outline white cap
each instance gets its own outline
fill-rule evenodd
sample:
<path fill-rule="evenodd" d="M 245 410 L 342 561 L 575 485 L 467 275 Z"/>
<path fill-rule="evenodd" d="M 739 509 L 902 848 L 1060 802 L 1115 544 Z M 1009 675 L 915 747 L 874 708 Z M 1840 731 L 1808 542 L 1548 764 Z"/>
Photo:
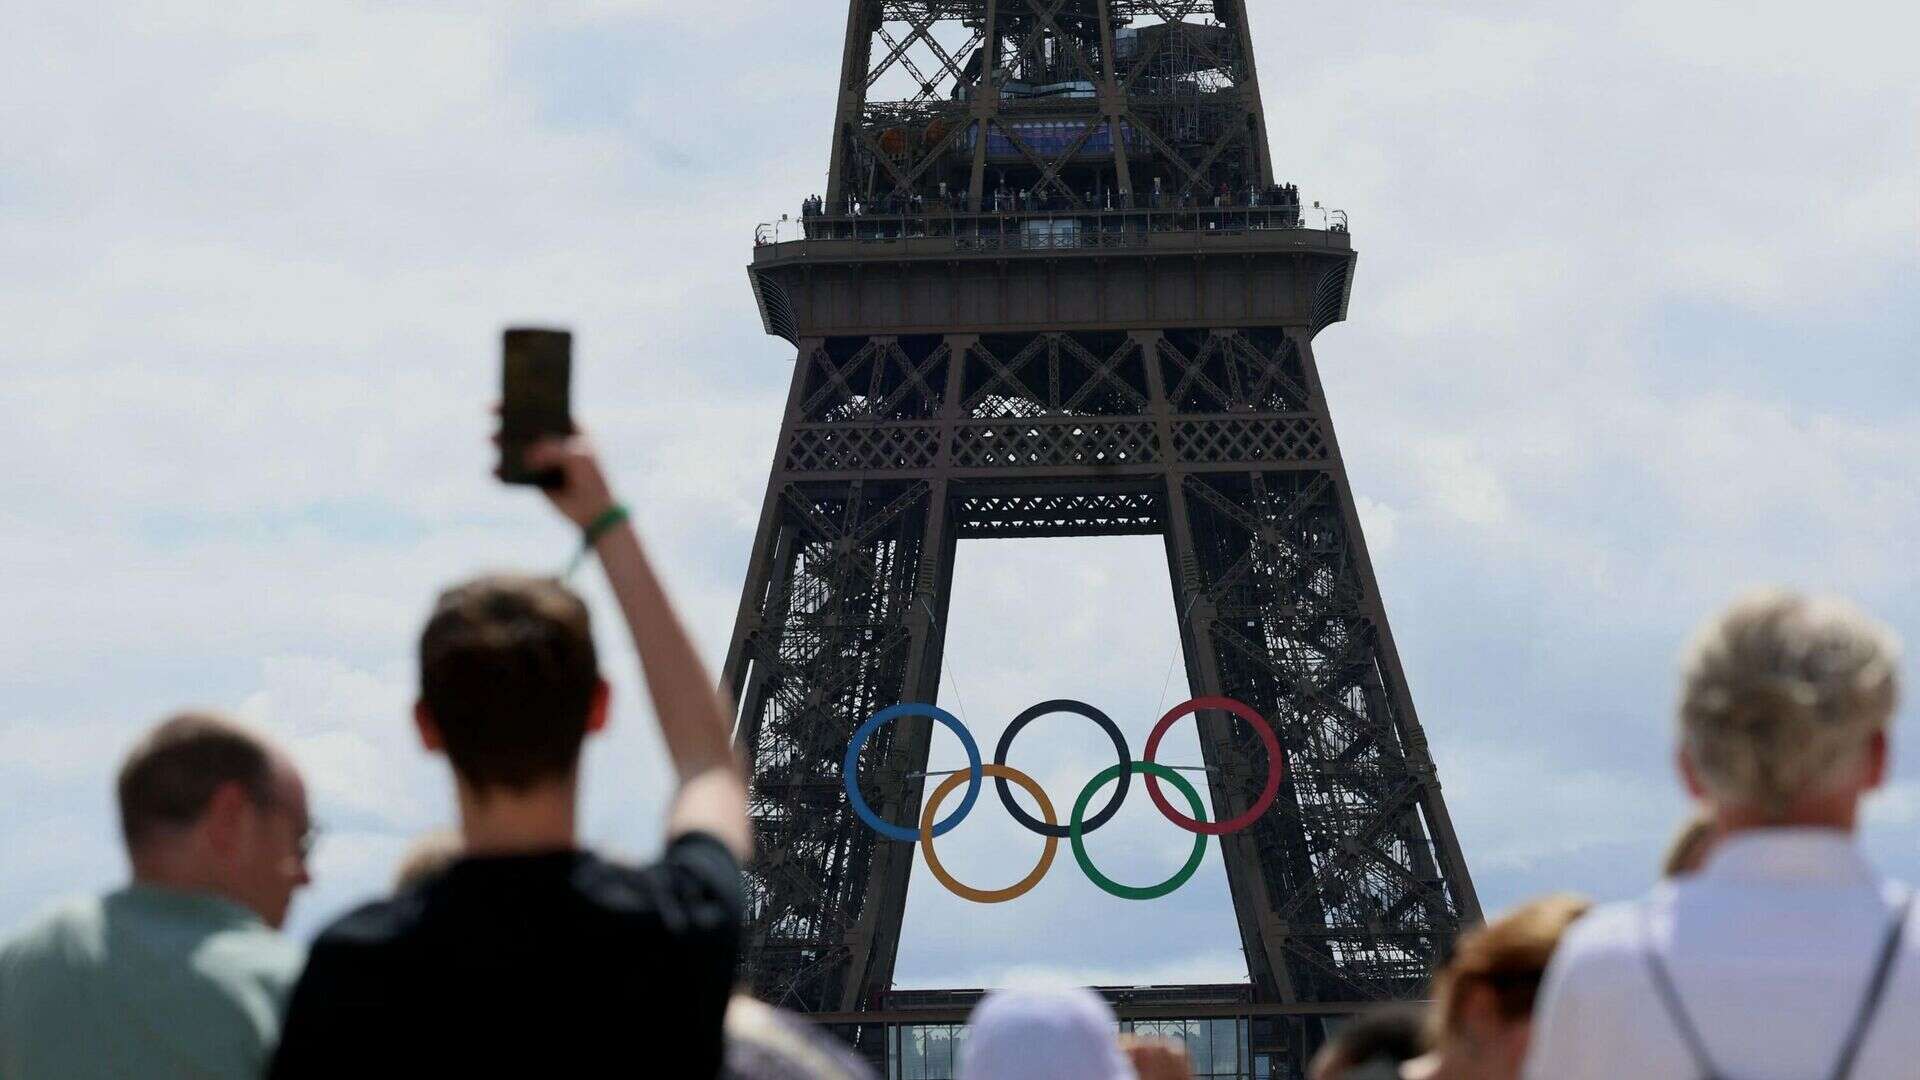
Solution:
<path fill-rule="evenodd" d="M 989 993 L 971 1013 L 959 1080 L 1137 1080 L 1136 1074 L 1119 1049 L 1116 1016 L 1103 998 L 1085 987 L 1053 990 L 1008 990 Z"/>

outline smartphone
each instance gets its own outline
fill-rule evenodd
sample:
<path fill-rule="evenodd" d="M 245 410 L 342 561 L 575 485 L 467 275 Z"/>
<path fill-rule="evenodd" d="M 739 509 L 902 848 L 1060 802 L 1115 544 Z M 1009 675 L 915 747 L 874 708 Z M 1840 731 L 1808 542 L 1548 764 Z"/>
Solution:
<path fill-rule="evenodd" d="M 567 331 L 539 328 L 509 328 L 503 334 L 503 367 L 499 477 L 508 483 L 556 487 L 563 481 L 558 470 L 529 471 L 521 458 L 527 445 L 542 438 L 573 433 L 575 429 L 570 413 L 571 334 Z"/>

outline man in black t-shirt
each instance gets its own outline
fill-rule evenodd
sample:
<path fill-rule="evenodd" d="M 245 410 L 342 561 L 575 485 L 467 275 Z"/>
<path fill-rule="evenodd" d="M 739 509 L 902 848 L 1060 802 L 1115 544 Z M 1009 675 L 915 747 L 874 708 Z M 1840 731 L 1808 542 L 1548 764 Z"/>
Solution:
<path fill-rule="evenodd" d="M 668 848 L 658 864 L 636 869 L 609 863 L 576 847 L 578 759 L 584 737 L 607 723 L 608 687 L 600 676 L 584 603 L 556 581 L 491 575 L 442 594 L 420 641 L 421 692 L 414 718 L 424 745 L 448 756 L 455 778 L 465 856 L 440 876 L 340 918 L 319 937 L 291 1001 L 272 1077 L 388 1075 L 584 1075 L 713 1077 L 721 1060 L 721 1024 L 730 991 L 745 903 L 739 869 L 751 846 L 743 775 L 731 745 L 729 718 L 583 437 L 539 443 L 525 451 L 529 469 L 559 469 L 564 483 L 546 494 L 582 530 L 601 560 L 633 637 L 679 786 L 670 810 Z"/>

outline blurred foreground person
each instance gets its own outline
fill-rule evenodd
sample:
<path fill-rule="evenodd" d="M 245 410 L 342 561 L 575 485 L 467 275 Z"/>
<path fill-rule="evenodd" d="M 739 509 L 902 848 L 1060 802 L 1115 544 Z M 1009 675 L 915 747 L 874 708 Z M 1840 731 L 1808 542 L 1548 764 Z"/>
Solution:
<path fill-rule="evenodd" d="M 1399 1080 L 1401 1063 L 1420 1057 L 1426 1046 L 1423 1014 L 1417 1007 L 1385 1006 L 1356 1016 L 1338 1029 L 1316 1055 L 1309 1069 L 1309 1080 Z"/>
<path fill-rule="evenodd" d="M 750 850 L 744 781 L 730 741 L 730 712 L 719 698 L 583 437 L 537 443 L 525 453 L 530 468 L 560 470 L 563 483 L 546 494 L 597 551 L 632 635 L 678 785 L 668 812 L 668 845 L 659 863 L 637 870 L 612 864 L 576 847 L 579 758 L 583 740 L 607 723 L 609 691 L 599 672 L 586 605 L 553 579 L 490 575 L 443 592 L 422 634 L 416 726 L 426 748 L 447 755 L 455 777 L 463 855 L 424 885 L 348 913 L 321 934 L 293 997 L 273 1076 L 357 1076 L 372 1061 L 387 1073 L 429 1075 L 598 1075 L 612 1062 L 672 1062 L 671 1076 L 713 1077 L 721 1065 L 721 1020 L 732 988 L 744 902 L 739 866 Z"/>
<path fill-rule="evenodd" d="M 464 850 L 459 833 L 448 830 L 437 830 L 417 837 L 407 849 L 395 874 L 394 891 L 400 893 L 423 886 L 439 877 L 459 860 Z"/>
<path fill-rule="evenodd" d="M 1770 591 L 1745 598 L 1703 628 L 1688 651 L 1679 706 L 1678 768 L 1686 786 L 1711 812 L 1719 837 L 1699 872 L 1658 885 L 1647 899 L 1601 908 L 1571 932 L 1549 971 L 1527 1076 L 1539 1080 L 1612 1077 L 1699 1078 L 1845 1077 L 1913 1080 L 1920 1068 L 1920 938 L 1908 928 L 1911 890 L 1883 879 L 1861 856 L 1854 834 L 1860 801 L 1887 776 L 1889 724 L 1896 701 L 1896 646 L 1887 631 L 1840 601 Z"/>
<path fill-rule="evenodd" d="M 1073 988 L 1057 990 L 1008 990 L 991 992 L 976 1006 L 968 1020 L 967 1039 L 958 1080 L 1136 1080 L 1137 1073 L 1124 1054 L 1116 1036 L 1117 1022 L 1109 1004 L 1091 989 Z"/>
<path fill-rule="evenodd" d="M 775 1008 L 741 992 L 730 1001 L 724 1023 L 724 1061 L 719 1080 L 874 1080 L 874 1072 L 845 1046 L 804 1017 Z"/>
<path fill-rule="evenodd" d="M 1588 900 L 1569 894 L 1557 894 L 1526 902 L 1461 938 L 1450 961 L 1436 977 L 1431 1027 L 1434 1051 L 1401 1067 L 1400 1075 L 1409 1080 L 1517 1080 L 1529 1047 L 1535 1003 L 1547 965 L 1567 928 L 1590 909 Z"/>
<path fill-rule="evenodd" d="M 1140 1080 L 1192 1080 L 1191 1059 L 1186 1045 L 1183 1041 L 1165 1037 L 1145 1037 L 1126 1033 L 1119 1038 L 1120 1048 Z"/>
<path fill-rule="evenodd" d="M 294 891 L 309 881 L 305 860 L 312 835 L 304 788 L 291 762 L 262 738 L 222 717 L 195 713 L 167 719 L 132 748 L 120 771 L 116 788 L 121 826 L 132 868 L 132 884 L 101 897 L 70 901 L 45 916 L 0 950 L 0 1077 L 15 1080 L 139 1077 L 254 1078 L 264 1070 L 280 1030 L 282 1011 L 302 965 L 302 951 L 275 932 L 285 919 Z"/>

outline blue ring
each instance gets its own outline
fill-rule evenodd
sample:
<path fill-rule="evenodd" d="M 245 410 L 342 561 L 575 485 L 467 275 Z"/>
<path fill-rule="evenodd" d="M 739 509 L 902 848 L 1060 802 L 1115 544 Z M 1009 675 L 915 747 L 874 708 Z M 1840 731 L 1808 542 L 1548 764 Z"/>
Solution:
<path fill-rule="evenodd" d="M 952 714 L 934 705 L 921 703 L 904 703 L 886 708 L 875 714 L 858 728 L 850 741 L 843 763 L 843 782 L 853 810 L 860 819 L 882 836 L 899 841 L 915 842 L 920 838 L 918 829 L 890 824 L 882 819 L 870 808 L 858 788 L 857 775 L 858 756 L 868 738 L 882 724 L 904 716 L 927 716 L 949 727 L 960 739 L 969 761 L 969 778 L 965 795 L 955 810 L 933 828 L 932 836 L 941 836 L 957 826 L 971 810 L 980 792 L 984 776 L 981 757 L 977 744 L 965 726 Z"/>

